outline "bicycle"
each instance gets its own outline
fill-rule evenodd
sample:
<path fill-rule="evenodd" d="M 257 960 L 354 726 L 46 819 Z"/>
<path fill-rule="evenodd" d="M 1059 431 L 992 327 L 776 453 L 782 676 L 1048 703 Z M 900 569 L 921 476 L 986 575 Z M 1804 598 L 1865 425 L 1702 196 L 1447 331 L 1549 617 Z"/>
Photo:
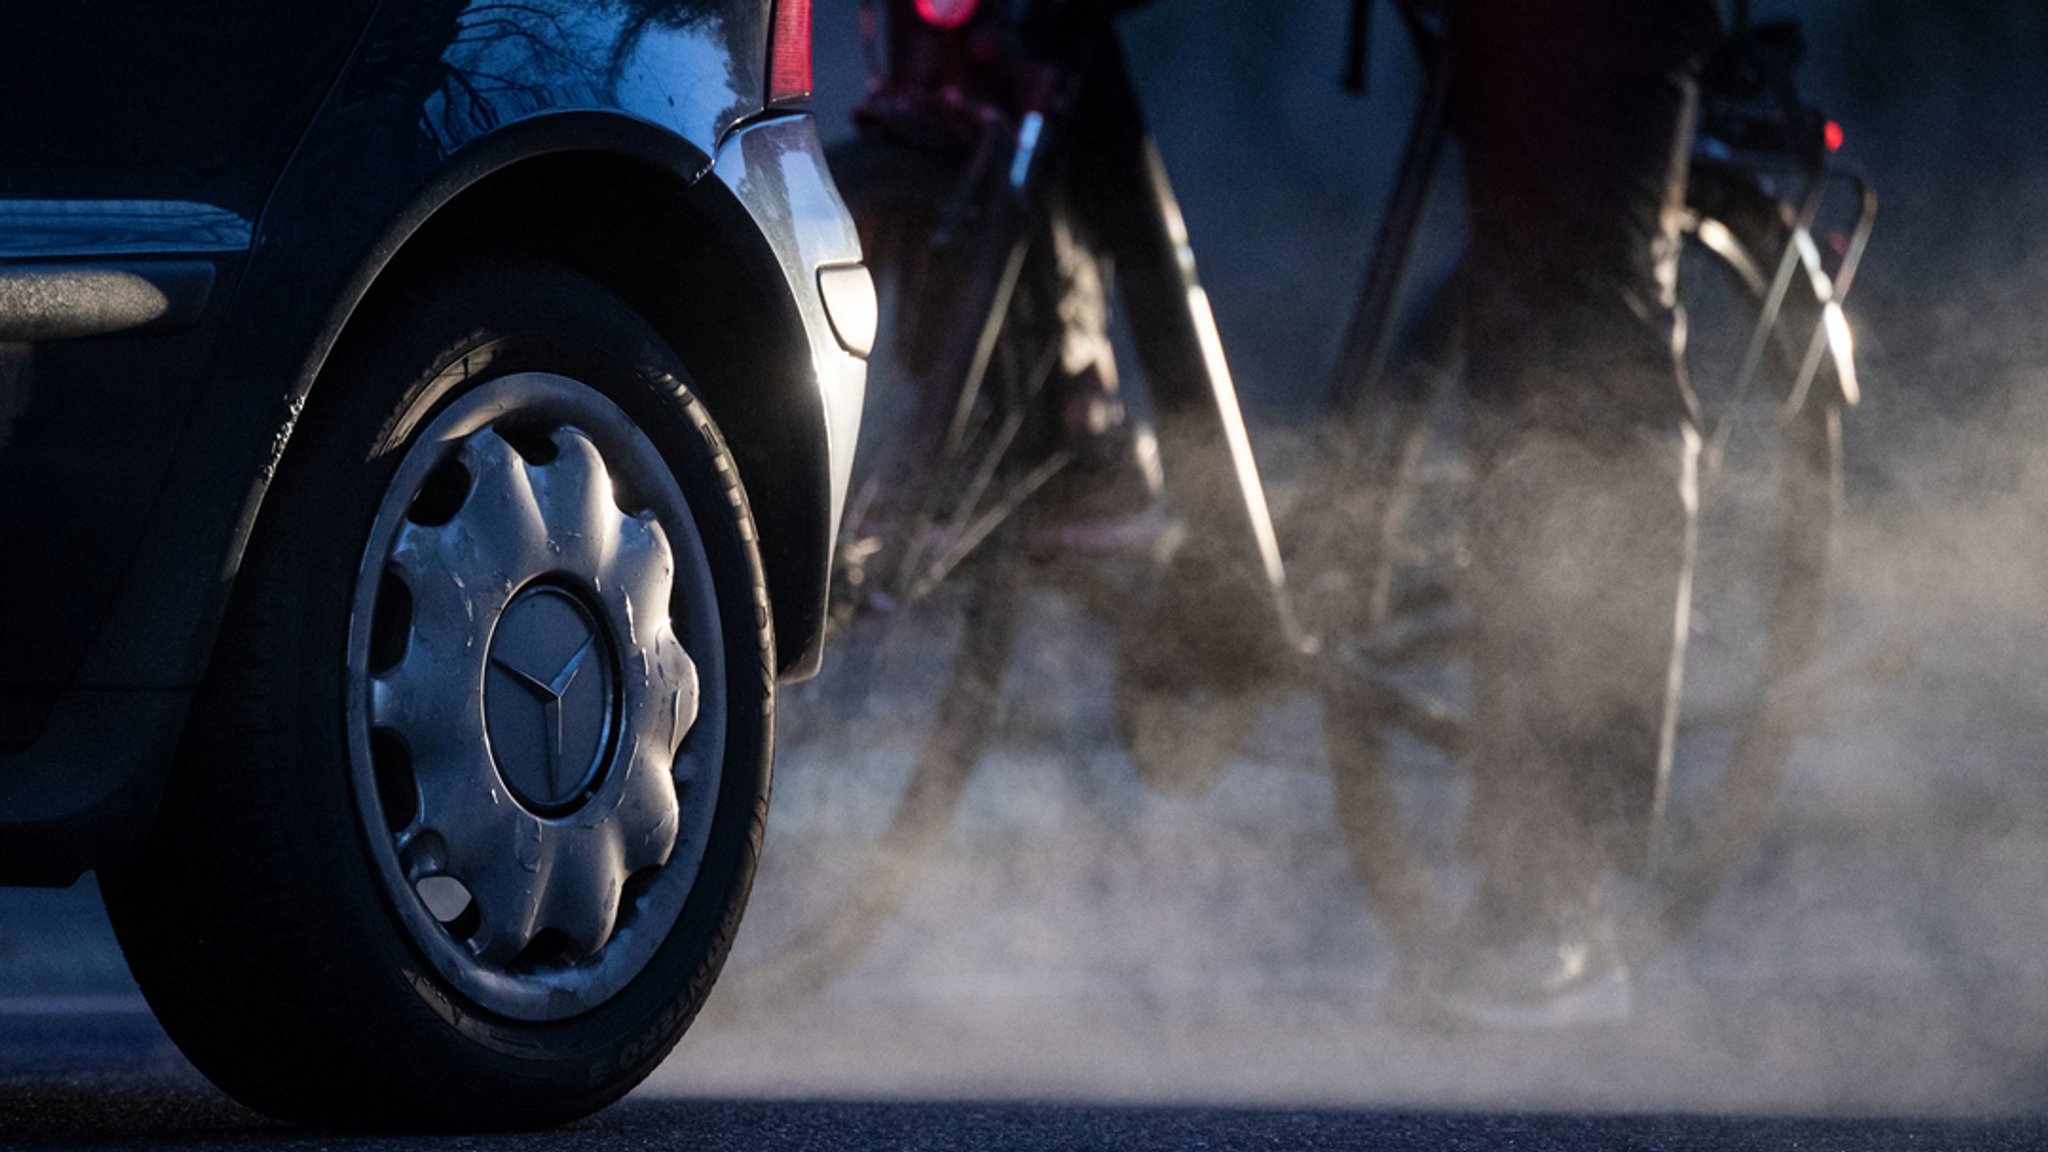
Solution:
<path fill-rule="evenodd" d="M 1092 601 L 1127 634 L 1162 633 L 1159 622 L 1199 610 L 1230 623 L 1172 645 L 1118 644 L 1121 727 L 1163 742 L 1186 730 L 1210 733 L 1192 746 L 1228 750 L 1256 716 L 1249 686 L 1282 670 L 1299 650 L 1276 540 L 1226 363 L 1170 185 L 1148 136 L 1111 22 L 1129 3 L 997 5 L 956 0 L 891 0 L 862 6 L 870 49 L 888 46 L 889 61 L 870 60 L 878 84 L 857 115 L 863 137 L 831 157 L 881 289 L 885 327 L 874 354 L 856 476 L 841 537 L 833 613 L 835 652 L 820 680 L 787 691 L 775 825 L 762 867 L 806 882 L 763 881 L 797 897 L 752 915 L 735 959 L 736 997 L 770 1002 L 816 990 L 861 952 L 898 908 L 942 838 L 989 736 L 1026 586 L 1054 581 Z M 1172 514 L 1124 518 L 1121 539 L 1077 543 L 1087 526 L 1045 529 L 1047 496 L 1101 447 L 1070 425 L 1071 382 L 1059 362 L 1076 307 L 1095 314 L 1081 324 L 1106 343 L 1106 267 L 1113 259 L 1129 314 L 1153 422 L 1120 448 L 1146 483 L 1141 499 Z M 1101 563 L 1057 570 L 1052 557 L 1080 548 Z M 1179 763 L 1165 750 L 1147 759 L 1170 788 Z M 1199 774 L 1222 769 L 1215 753 Z"/>
<path fill-rule="evenodd" d="M 1456 614 L 1455 580 L 1428 571 L 1444 552 L 1413 547 L 1431 517 L 1455 569 L 1455 485 L 1441 485 L 1444 432 L 1455 433 L 1453 365 L 1390 374 L 1403 278 L 1449 131 L 1439 12 L 1397 4 L 1430 77 L 1331 392 L 1339 429 L 1315 471 L 1332 482 L 1303 504 L 1330 515 L 1292 517 L 1286 566 L 1187 237 L 1114 34 L 1114 18 L 1132 3 L 988 5 L 965 0 L 892 0 L 862 8 L 877 86 L 857 116 L 863 136 L 832 158 L 884 294 L 885 332 L 871 364 L 869 406 L 835 588 L 836 653 L 823 679 L 789 694 L 777 819 L 763 867 L 811 877 L 808 905 L 756 909 L 736 962 L 745 995 L 770 1002 L 816 991 L 860 955 L 902 903 L 942 839 L 992 731 L 1026 584 L 1051 576 L 1117 622 L 1119 727 L 1142 777 L 1169 790 L 1199 790 L 1234 756 L 1265 699 L 1306 688 L 1322 696 L 1344 830 L 1358 877 L 1403 947 L 1425 947 L 1457 907 L 1455 810 L 1413 804 L 1403 740 L 1457 754 L 1466 721 L 1433 695 L 1426 660 L 1457 661 Z M 1806 243 L 1821 202 L 1811 194 L 1788 225 L 1755 177 L 1756 159 L 1729 155 L 1727 180 L 1695 180 L 1698 196 L 1722 195 L 1741 216 L 1701 203 L 1691 232 L 1757 309 L 1743 378 L 1779 365 L 1800 323 L 1839 333 L 1832 365 L 1799 347 L 1790 530 L 1779 556 L 1798 577 L 1782 602 L 1782 637 L 1756 682 L 1771 702 L 1727 787 L 1704 804 L 1721 818 L 1673 894 L 1633 935 L 1642 949 L 1692 915 L 1759 824 L 1801 712 L 1786 690 L 1811 664 L 1839 471 L 1838 399 L 1854 380 L 1839 309 L 1869 233 L 1868 211 L 1832 261 Z M 1038 530 L 1044 495 L 1090 448 L 1065 425 L 1061 344 L 1078 277 L 1112 260 L 1154 413 L 1164 509 L 1141 548 L 1099 548 Z M 1790 90 L 1785 67 L 1743 77 L 1732 52 L 1727 89 L 1757 108 Z M 1745 127 L 1731 94 L 1717 141 Z M 1828 299 L 1796 274 L 1815 267 L 1831 276 Z M 1360 0 L 1351 41 L 1356 61 L 1369 8 Z M 1748 443 L 1717 431 L 1720 460 Z M 1442 311 L 1419 331 L 1454 332 Z M 1757 44 L 1784 33 L 1753 29 Z"/>

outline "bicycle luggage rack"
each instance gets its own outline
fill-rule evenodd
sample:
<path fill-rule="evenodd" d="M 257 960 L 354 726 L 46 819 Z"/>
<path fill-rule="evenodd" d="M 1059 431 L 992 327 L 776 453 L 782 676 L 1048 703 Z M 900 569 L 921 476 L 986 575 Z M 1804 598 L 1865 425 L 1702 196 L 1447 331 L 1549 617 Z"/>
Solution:
<path fill-rule="evenodd" d="M 1801 410 L 1825 359 L 1832 358 L 1844 402 L 1854 407 L 1860 400 L 1852 333 L 1843 309 L 1874 225 L 1877 195 L 1861 175 L 1833 162 L 1844 138 L 1839 126 L 1800 98 L 1794 79 L 1806 49 L 1798 26 L 1788 21 L 1750 26 L 1744 5 L 1737 5 L 1737 28 L 1702 72 L 1703 108 L 1694 151 L 1695 163 L 1717 163 L 1752 173 L 1765 191 L 1774 193 L 1779 174 L 1800 185 L 1795 194 L 1775 197 L 1793 209 L 1787 244 L 1779 256 L 1732 393 L 1739 402 L 1753 385 L 1792 286 L 1803 270 L 1820 312 L 1799 370 L 1782 406 L 1787 416 Z M 1846 231 L 1833 232 L 1826 247 L 1815 242 L 1814 231 L 1832 188 L 1846 187 L 1857 216 Z M 1708 433 L 1708 460 L 1718 458 L 1730 432 L 1725 422 Z M 1700 240 L 1714 247 L 1718 238 L 1703 231 Z"/>

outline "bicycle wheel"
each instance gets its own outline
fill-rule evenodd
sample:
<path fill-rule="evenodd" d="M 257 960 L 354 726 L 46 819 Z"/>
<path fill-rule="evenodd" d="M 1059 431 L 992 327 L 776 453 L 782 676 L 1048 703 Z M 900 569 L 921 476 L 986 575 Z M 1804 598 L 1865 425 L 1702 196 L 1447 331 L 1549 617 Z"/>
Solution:
<path fill-rule="evenodd" d="M 1712 168 L 1695 174 L 1680 290 L 1690 319 L 1687 357 L 1710 445 L 1700 471 L 1698 545 L 1677 743 L 1664 811 L 1648 866 L 1614 892 L 1625 951 L 1632 961 L 1647 958 L 1692 923 L 1759 835 L 1812 704 L 1814 661 L 1825 616 L 1828 563 L 1840 489 L 1839 387 L 1828 368 L 1797 397 L 1799 376 L 1820 313 L 1811 296 L 1789 298 L 1752 386 L 1734 387 L 1776 259 L 1791 238 L 1774 201 L 1740 173 Z M 1478 870 L 1466 826 L 1471 787 L 1467 750 L 1472 720 L 1471 616 L 1461 597 L 1473 472 L 1464 450 L 1464 394 L 1457 386 L 1410 387 L 1408 402 L 1386 405 L 1379 444 L 1346 475 L 1384 488 L 1347 495 L 1357 568 L 1348 585 L 1354 629 L 1333 646 L 1322 687 L 1339 814 L 1356 874 L 1400 948 L 1430 949 L 1476 892 Z"/>
<path fill-rule="evenodd" d="M 967 398 L 930 349 L 983 317 L 961 317 L 932 238 L 938 213 L 958 188 L 958 170 L 927 154 L 862 139 L 831 158 L 882 295 L 883 330 L 871 360 L 861 442 L 836 563 L 827 660 L 817 679 L 782 689 L 774 808 L 750 917 L 735 947 L 731 1004 L 750 1011 L 785 1006 L 817 993 L 863 955 L 910 895 L 945 836 L 969 776 L 993 728 L 1014 635 L 1023 559 L 1019 508 L 1043 475 L 1028 414 L 1046 371 L 1030 292 L 1018 291 L 980 389 Z"/>

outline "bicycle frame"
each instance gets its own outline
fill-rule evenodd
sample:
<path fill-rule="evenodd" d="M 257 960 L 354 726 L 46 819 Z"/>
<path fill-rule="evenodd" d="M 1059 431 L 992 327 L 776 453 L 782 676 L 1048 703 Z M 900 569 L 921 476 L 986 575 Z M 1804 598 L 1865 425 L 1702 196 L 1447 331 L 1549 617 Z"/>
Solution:
<path fill-rule="evenodd" d="M 1199 280 L 1185 223 L 1130 79 L 1114 27 L 1115 5 L 1028 1 L 1016 13 L 1006 4 L 983 3 L 957 26 L 940 26 L 908 0 L 863 9 L 872 43 L 887 22 L 888 62 L 855 119 L 866 129 L 967 159 L 966 171 L 937 243 L 955 249 L 969 270 L 960 315 L 983 317 L 972 339 L 939 351 L 942 379 L 960 381 L 959 415 L 973 406 L 1047 200 L 1055 189 L 1110 250 L 1156 422 L 1169 504 L 1187 521 L 1187 574 L 1205 603 L 1228 606 L 1233 647 L 1245 654 L 1271 649 L 1274 636 L 1292 653 L 1303 644 L 1289 601 L 1279 547 L 1209 299 Z"/>

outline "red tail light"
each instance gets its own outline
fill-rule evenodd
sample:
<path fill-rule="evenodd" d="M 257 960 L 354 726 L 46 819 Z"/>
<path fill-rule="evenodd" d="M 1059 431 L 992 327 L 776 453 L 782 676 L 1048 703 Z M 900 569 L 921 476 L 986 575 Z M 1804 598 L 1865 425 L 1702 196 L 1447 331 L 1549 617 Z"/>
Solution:
<path fill-rule="evenodd" d="M 951 29 L 960 27 L 969 21 L 978 9 L 979 0 L 916 0 L 916 8 L 919 14 L 928 24 L 941 29 Z"/>
<path fill-rule="evenodd" d="M 812 94 L 812 0 L 775 0 L 770 47 L 769 103 L 774 104 L 797 103 L 809 100 Z"/>
<path fill-rule="evenodd" d="M 1829 152 L 1839 151 L 1845 142 L 1845 133 L 1840 124 L 1831 120 L 1824 125 L 1824 143 Z"/>

